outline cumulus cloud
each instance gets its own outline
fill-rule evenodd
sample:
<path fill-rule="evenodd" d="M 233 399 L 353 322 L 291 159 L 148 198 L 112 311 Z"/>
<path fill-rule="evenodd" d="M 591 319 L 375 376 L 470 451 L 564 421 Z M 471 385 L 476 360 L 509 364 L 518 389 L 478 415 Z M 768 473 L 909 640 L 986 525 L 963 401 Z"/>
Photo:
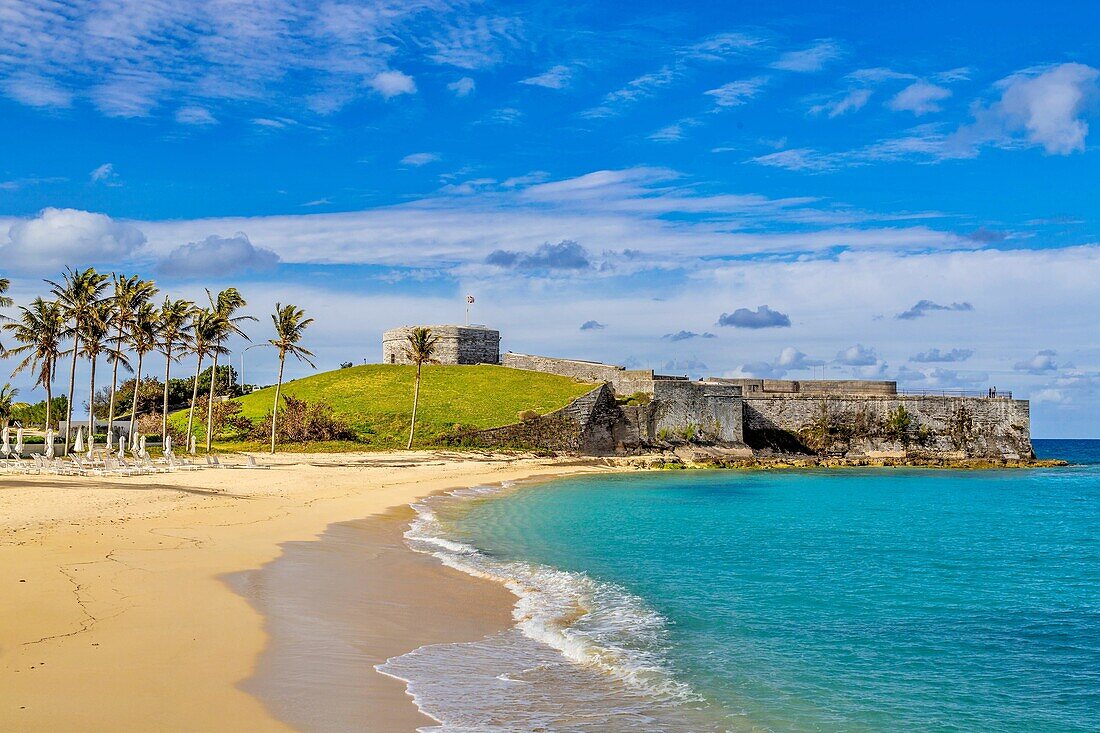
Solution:
<path fill-rule="evenodd" d="M 374 76 L 369 82 L 369 86 L 388 100 L 394 97 L 404 94 L 414 94 L 417 90 L 414 78 L 400 71 L 391 70 L 382 72 Z"/>
<path fill-rule="evenodd" d="M 134 254 L 146 241 L 145 235 L 133 225 L 117 221 L 106 215 L 73 209 L 62 209 L 50 207 L 42 210 L 35 219 L 17 221 L 8 229 L 9 243 L 0 246 L 0 259 L 6 267 L 26 272 L 51 272 L 66 266 L 76 267 L 112 263 Z"/>
<path fill-rule="evenodd" d="M 862 367 L 872 366 L 878 364 L 878 356 L 873 348 L 869 348 L 857 343 L 850 347 L 837 353 L 836 360 L 838 363 L 849 366 Z"/>
<path fill-rule="evenodd" d="M 710 339 L 717 338 L 715 334 L 708 332 L 701 333 L 685 330 L 680 331 L 663 335 L 661 339 L 675 342 L 698 338 Z"/>
<path fill-rule="evenodd" d="M 1041 350 L 1033 357 L 1029 359 L 1017 362 L 1013 366 L 1014 370 L 1033 374 L 1043 374 L 1055 371 L 1060 368 L 1055 358 L 1058 354 L 1053 350 Z"/>
<path fill-rule="evenodd" d="M 550 89 L 563 89 L 568 85 L 572 78 L 573 72 L 570 67 L 563 65 L 556 65 L 541 74 L 523 79 L 519 82 L 522 84 L 542 87 Z"/>
<path fill-rule="evenodd" d="M 606 324 L 601 323 L 595 320 L 588 320 L 581 325 L 579 329 L 582 331 L 599 330 L 603 330 L 606 328 Z"/>
<path fill-rule="evenodd" d="M 776 366 L 785 370 L 799 370 L 810 369 L 824 364 L 824 360 L 809 358 L 807 355 L 793 347 L 786 347 L 781 352 L 775 362 Z"/>
<path fill-rule="evenodd" d="M 965 361 L 971 357 L 974 353 L 973 349 L 958 348 L 954 348 L 947 351 L 941 352 L 939 348 L 933 348 L 927 351 L 918 353 L 910 357 L 910 361 L 921 363 L 943 363 L 960 362 Z"/>
<path fill-rule="evenodd" d="M 808 48 L 782 54 L 779 59 L 771 64 L 772 68 L 786 71 L 799 72 L 814 72 L 822 70 L 827 63 L 840 58 L 844 54 L 841 48 L 835 41 L 828 39 L 820 39 Z"/>
<path fill-rule="evenodd" d="M 475 80 L 467 76 L 459 78 L 455 81 L 448 84 L 446 87 L 458 97 L 464 97 L 468 96 L 475 91 L 476 87 Z"/>
<path fill-rule="evenodd" d="M 219 276 L 273 270 L 281 260 L 276 253 L 268 249 L 254 246 L 245 233 L 238 233 L 231 237 L 209 236 L 202 240 L 177 247 L 160 262 L 158 269 L 160 273 L 171 277 L 190 278 L 208 276 Z"/>
<path fill-rule="evenodd" d="M 911 320 L 923 317 L 931 312 L 942 311 L 952 311 L 967 312 L 975 310 L 970 302 L 953 302 L 947 305 L 943 305 L 926 299 L 922 299 L 906 311 L 898 314 L 895 317 L 902 320 Z"/>
<path fill-rule="evenodd" d="M 1077 63 L 1066 63 L 1060 65 L 1024 70 L 1002 80 L 996 86 L 1001 92 L 1000 100 L 986 107 L 977 107 L 974 124 L 962 128 L 956 133 L 955 142 L 964 146 L 990 142 L 1007 146 L 1022 136 L 1027 143 L 1042 146 L 1049 155 L 1064 155 L 1084 151 L 1089 125 L 1085 117 L 1097 96 L 1100 69 Z"/>
<path fill-rule="evenodd" d="M 783 313 L 773 310 L 768 305 L 761 305 L 755 311 L 740 307 L 731 313 L 723 313 L 718 320 L 718 325 L 740 328 L 757 329 L 780 327 L 791 327 L 791 322 L 789 316 Z"/>
<path fill-rule="evenodd" d="M 438 153 L 422 152 L 407 155 L 401 159 L 400 163 L 403 165 L 418 167 L 431 163 L 439 161 L 440 157 Z"/>
<path fill-rule="evenodd" d="M 921 116 L 933 112 L 940 112 L 942 108 L 939 103 L 950 97 L 952 93 L 949 89 L 923 81 L 917 81 L 904 88 L 887 102 L 887 107 L 895 111 L 907 111 L 917 116 Z"/>
<path fill-rule="evenodd" d="M 492 252 L 486 257 L 485 263 L 504 268 L 527 270 L 580 270 L 589 268 L 591 264 L 587 251 L 575 241 L 564 240 L 555 244 L 545 243 L 532 252 L 524 252 L 499 249 Z"/>

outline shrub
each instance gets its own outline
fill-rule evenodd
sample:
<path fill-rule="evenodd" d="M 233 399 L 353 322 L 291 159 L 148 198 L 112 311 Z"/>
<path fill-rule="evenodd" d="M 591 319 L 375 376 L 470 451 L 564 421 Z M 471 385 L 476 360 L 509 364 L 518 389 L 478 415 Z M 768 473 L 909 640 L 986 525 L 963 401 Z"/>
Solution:
<path fill-rule="evenodd" d="M 350 362 L 341 362 L 340 367 L 342 369 L 346 369 L 351 368 L 354 366 L 353 362 L 348 361 Z"/>
<path fill-rule="evenodd" d="M 539 413 L 537 411 L 526 409 L 519 412 L 518 415 L 519 420 L 523 422 L 533 420 L 539 417 Z"/>
<path fill-rule="evenodd" d="M 213 434 L 216 438 L 233 440 L 245 438 L 251 433 L 253 426 L 251 420 L 241 414 L 242 407 L 237 401 L 215 399 L 212 412 Z M 196 423 L 204 422 L 207 416 L 208 397 L 199 397 L 196 408 Z M 173 436 L 174 441 L 177 436 Z"/>
<path fill-rule="evenodd" d="M 904 406 L 899 406 L 888 414 L 884 428 L 885 435 L 906 445 L 910 442 L 910 432 L 913 426 L 913 419 Z"/>
<path fill-rule="evenodd" d="M 332 407 L 324 402 L 310 403 L 284 394 L 284 406 L 279 414 L 276 438 L 276 443 L 305 442 L 343 440 L 355 440 L 358 436 L 345 419 L 336 416 Z M 251 437 L 258 440 L 269 440 L 271 433 L 271 414 L 267 416 L 252 428 Z"/>

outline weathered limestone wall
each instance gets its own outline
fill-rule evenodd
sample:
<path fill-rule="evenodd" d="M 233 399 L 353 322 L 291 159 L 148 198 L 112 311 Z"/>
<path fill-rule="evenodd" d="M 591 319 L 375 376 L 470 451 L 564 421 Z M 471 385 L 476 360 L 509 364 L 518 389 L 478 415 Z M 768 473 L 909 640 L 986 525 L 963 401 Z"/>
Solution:
<path fill-rule="evenodd" d="M 780 394 L 827 395 L 885 396 L 897 394 L 897 383 L 892 381 L 856 380 L 788 380 L 711 378 L 710 381 L 739 385 L 746 397 L 763 394 Z"/>
<path fill-rule="evenodd" d="M 441 364 L 498 364 L 500 360 L 499 348 L 501 335 L 496 330 L 475 326 L 434 325 L 427 326 L 437 338 L 435 359 Z M 386 331 L 383 335 L 383 363 L 392 364 L 411 364 L 404 351 L 408 343 L 408 335 L 415 326 L 406 326 Z"/>
<path fill-rule="evenodd" d="M 1029 403 L 1021 399 L 917 396 L 814 397 L 789 395 L 747 396 L 744 400 L 744 437 L 749 446 L 788 452 L 811 449 L 807 435 L 820 434 L 822 424 L 828 424 L 833 437 L 828 452 L 861 455 L 925 453 L 949 457 L 982 458 L 1030 458 L 1033 454 L 1030 439 Z M 891 432 L 886 423 L 900 406 L 912 417 L 910 427 L 901 438 Z"/>
<path fill-rule="evenodd" d="M 530 448 L 597 455 L 613 454 L 617 448 L 613 432 L 621 411 L 610 388 L 604 383 L 565 407 L 549 414 L 507 426 L 472 432 L 461 437 L 465 443 L 490 448 Z"/>
<path fill-rule="evenodd" d="M 741 444 L 743 440 L 743 414 L 741 390 L 739 386 L 709 382 L 698 382 L 674 380 L 656 380 L 654 384 L 653 403 L 655 412 L 653 425 L 659 442 L 692 442 Z"/>
<path fill-rule="evenodd" d="M 619 396 L 628 396 L 638 393 L 653 394 L 654 374 L 652 370 L 628 370 L 621 366 L 589 361 L 565 359 L 508 352 L 502 356 L 501 365 L 512 368 L 543 372 L 569 377 L 582 381 L 599 382 L 606 382 L 610 384 L 615 394 Z"/>

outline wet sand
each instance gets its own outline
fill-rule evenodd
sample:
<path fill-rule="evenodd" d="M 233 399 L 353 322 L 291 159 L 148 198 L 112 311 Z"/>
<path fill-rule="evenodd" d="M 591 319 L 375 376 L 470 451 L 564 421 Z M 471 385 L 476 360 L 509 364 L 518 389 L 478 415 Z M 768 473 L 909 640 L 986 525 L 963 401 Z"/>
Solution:
<path fill-rule="evenodd" d="M 407 506 L 361 520 L 331 525 L 317 541 L 286 543 L 279 557 L 261 569 L 231 576 L 226 580 L 264 616 L 269 641 L 255 672 L 241 687 L 261 699 L 275 716 L 300 730 L 321 733 L 359 733 L 363 731 L 409 731 L 436 723 L 410 705 L 393 705 L 394 697 L 405 694 L 405 682 L 377 673 L 374 666 L 422 645 L 477 640 L 511 626 L 514 596 L 498 583 L 477 579 L 446 567 L 428 555 L 413 552 L 404 544 L 403 534 L 414 514 Z"/>

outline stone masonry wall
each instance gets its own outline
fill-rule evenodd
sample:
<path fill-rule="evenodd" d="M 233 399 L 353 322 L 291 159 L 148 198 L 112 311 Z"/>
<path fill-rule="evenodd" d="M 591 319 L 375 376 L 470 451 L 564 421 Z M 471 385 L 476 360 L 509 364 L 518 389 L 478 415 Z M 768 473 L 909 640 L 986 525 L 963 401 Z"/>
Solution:
<path fill-rule="evenodd" d="M 674 380 L 659 380 L 654 382 L 653 404 L 655 408 L 655 418 L 654 427 L 657 439 L 662 442 L 694 442 L 732 444 L 741 444 L 743 440 L 743 414 L 741 390 L 738 386 L 708 382 L 697 382 Z"/>
<path fill-rule="evenodd" d="M 481 327 L 467 326 L 437 325 L 427 326 L 437 338 L 435 359 L 442 364 L 497 364 L 500 360 L 499 350 L 500 336 L 498 331 Z M 383 364 L 410 364 L 404 350 L 408 344 L 408 335 L 415 326 L 406 326 L 386 331 L 383 335 Z"/>
<path fill-rule="evenodd" d="M 851 433 L 841 437 L 831 451 L 852 456 L 881 454 L 924 453 L 953 458 L 1031 458 L 1029 403 L 1022 400 L 932 396 L 854 397 L 818 397 L 777 395 L 744 399 L 744 434 L 746 443 L 755 449 L 769 448 L 779 451 L 810 450 L 799 435 L 806 427 L 822 423 L 823 409 L 828 421 Z M 886 436 L 882 427 L 900 406 L 913 418 L 905 441 Z"/>
<path fill-rule="evenodd" d="M 654 377 L 653 370 L 628 370 L 620 366 L 588 361 L 565 359 L 508 352 L 502 356 L 502 365 L 512 368 L 543 372 L 569 377 L 582 381 L 610 383 L 614 392 L 617 396 L 628 396 L 638 393 L 652 394 Z"/>
<path fill-rule="evenodd" d="M 747 378 L 743 379 L 712 378 L 707 381 L 712 381 L 737 385 L 742 387 L 743 393 L 746 397 L 763 394 L 785 394 L 855 396 L 885 396 L 897 394 L 897 384 L 893 381 L 865 380 L 780 380 Z"/>

